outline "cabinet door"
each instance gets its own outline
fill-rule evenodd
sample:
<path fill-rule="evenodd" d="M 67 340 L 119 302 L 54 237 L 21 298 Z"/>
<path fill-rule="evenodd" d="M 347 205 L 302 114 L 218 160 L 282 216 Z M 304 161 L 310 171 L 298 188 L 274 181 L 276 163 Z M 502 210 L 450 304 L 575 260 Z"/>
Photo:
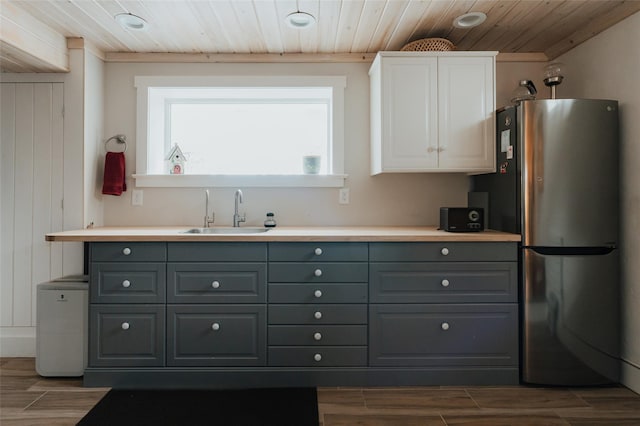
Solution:
<path fill-rule="evenodd" d="M 439 124 L 438 136 L 439 144 L 439 162 L 438 166 L 441 171 L 474 171 L 493 171 L 495 167 L 494 121 L 493 114 L 495 108 L 494 71 L 494 57 L 439 57 L 438 62 L 438 85 L 439 95 L 438 102 Z"/>
<path fill-rule="evenodd" d="M 165 359 L 164 337 L 165 331 L 165 310 L 163 305 L 90 305 L 89 361 L 89 365 L 93 367 L 106 367 L 163 366 Z"/>
<path fill-rule="evenodd" d="M 515 366 L 518 362 L 518 313 L 516 304 L 468 304 L 462 305 L 414 304 L 394 304 L 384 305 L 370 304 L 369 352 L 370 366 Z"/>
<path fill-rule="evenodd" d="M 266 364 L 266 308 L 262 305 L 168 305 L 167 310 L 167 366 L 257 366 Z"/>
<path fill-rule="evenodd" d="M 382 95 L 381 99 L 382 117 L 382 167 L 384 171 L 420 171 L 437 167 L 437 122 L 438 118 L 437 103 L 437 58 L 430 57 L 404 58 L 383 58 L 381 75 Z"/>

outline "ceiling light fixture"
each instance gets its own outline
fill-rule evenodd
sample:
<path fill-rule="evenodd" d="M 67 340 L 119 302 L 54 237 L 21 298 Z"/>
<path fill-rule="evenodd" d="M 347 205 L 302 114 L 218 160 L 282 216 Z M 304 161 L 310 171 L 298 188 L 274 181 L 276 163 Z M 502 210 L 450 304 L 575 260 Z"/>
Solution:
<path fill-rule="evenodd" d="M 467 29 L 475 27 L 481 24 L 485 21 L 487 17 L 485 13 L 479 12 L 470 12 L 457 17 L 453 21 L 454 27 L 459 28 Z"/>
<path fill-rule="evenodd" d="M 138 31 L 142 31 L 147 29 L 149 25 L 146 20 L 136 15 L 128 13 L 123 13 L 115 15 L 115 19 L 124 29 L 128 29 Z"/>
<path fill-rule="evenodd" d="M 286 16 L 285 21 L 291 28 L 298 29 L 303 29 L 308 28 L 315 24 L 316 18 L 312 15 L 308 13 L 298 11 L 290 14 Z"/>

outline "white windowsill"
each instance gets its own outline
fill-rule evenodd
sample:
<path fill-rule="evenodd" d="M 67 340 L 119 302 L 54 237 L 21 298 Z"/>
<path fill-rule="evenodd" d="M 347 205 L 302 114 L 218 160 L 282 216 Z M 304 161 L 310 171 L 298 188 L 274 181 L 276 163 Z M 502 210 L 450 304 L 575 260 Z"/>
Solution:
<path fill-rule="evenodd" d="M 343 187 L 347 175 L 149 175 L 133 174 L 136 183 L 136 187 Z"/>

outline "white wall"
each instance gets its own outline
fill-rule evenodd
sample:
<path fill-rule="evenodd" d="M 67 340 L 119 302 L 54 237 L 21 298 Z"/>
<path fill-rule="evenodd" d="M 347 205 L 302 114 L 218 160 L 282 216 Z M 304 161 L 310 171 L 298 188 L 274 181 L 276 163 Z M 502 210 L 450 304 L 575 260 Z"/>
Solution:
<path fill-rule="evenodd" d="M 133 86 L 134 76 L 142 75 L 347 75 L 345 96 L 345 171 L 349 176 L 345 185 L 350 188 L 351 202 L 347 205 L 338 205 L 338 188 L 243 188 L 248 226 L 261 224 L 267 211 L 274 211 L 280 225 L 437 225 L 440 206 L 465 206 L 469 180 L 464 174 L 400 174 L 369 176 L 369 96 L 368 63 L 300 64 L 168 64 L 108 63 L 106 72 L 105 136 L 122 133 L 128 137 L 127 174 L 133 173 L 135 164 L 135 129 L 136 93 Z M 204 189 L 168 189 L 144 188 L 144 206 L 131 206 L 131 190 L 120 196 L 105 196 L 105 225 L 200 225 L 204 215 Z M 216 225 L 232 224 L 234 188 L 213 188 L 213 207 L 216 213 Z M 134 188 L 134 181 L 128 179 L 128 188 Z"/>
<path fill-rule="evenodd" d="M 2 172 L 0 182 L 2 189 L 0 208 L 2 252 L 0 267 L 0 356 L 35 356 L 36 289 L 39 283 L 67 275 L 74 275 L 83 273 L 83 256 L 82 243 L 47 243 L 44 238 L 45 233 L 84 227 L 90 221 L 102 221 L 101 197 L 96 195 L 94 189 L 100 163 L 98 151 L 101 146 L 104 92 L 102 61 L 83 49 L 74 48 L 69 51 L 70 72 L 55 74 L 0 74 L 1 83 L 18 83 L 23 87 L 34 87 L 34 95 L 22 96 L 32 102 L 32 112 L 55 105 L 47 94 L 47 86 L 59 91 L 60 104 L 48 115 L 44 113 L 45 123 L 29 113 L 29 106 L 14 118 L 24 137 L 17 139 L 11 137 L 8 110 L 4 107 L 8 99 L 3 92 L 2 131 Z M 17 150 L 19 155 L 12 155 Z"/>
<path fill-rule="evenodd" d="M 640 161 L 640 78 L 640 13 L 636 13 L 613 27 L 557 59 L 566 65 L 566 76 L 564 82 L 558 88 L 558 97 L 573 97 L 615 99 L 619 100 L 621 133 L 620 147 L 621 155 L 621 244 L 623 287 L 622 293 L 623 355 L 624 362 L 622 383 L 640 393 L 640 266 L 639 258 L 640 248 Z"/>

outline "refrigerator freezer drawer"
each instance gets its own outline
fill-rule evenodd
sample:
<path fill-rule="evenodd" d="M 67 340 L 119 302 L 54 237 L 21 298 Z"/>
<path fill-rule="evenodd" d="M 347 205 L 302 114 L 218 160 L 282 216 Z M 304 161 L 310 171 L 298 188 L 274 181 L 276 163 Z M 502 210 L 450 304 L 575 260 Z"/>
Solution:
<path fill-rule="evenodd" d="M 524 382 L 552 385 L 592 385 L 619 381 L 619 356 L 620 338 L 618 258 L 617 249 L 606 255 L 541 255 L 533 249 L 524 249 L 523 312 L 522 354 L 523 358 L 522 372 Z"/>

